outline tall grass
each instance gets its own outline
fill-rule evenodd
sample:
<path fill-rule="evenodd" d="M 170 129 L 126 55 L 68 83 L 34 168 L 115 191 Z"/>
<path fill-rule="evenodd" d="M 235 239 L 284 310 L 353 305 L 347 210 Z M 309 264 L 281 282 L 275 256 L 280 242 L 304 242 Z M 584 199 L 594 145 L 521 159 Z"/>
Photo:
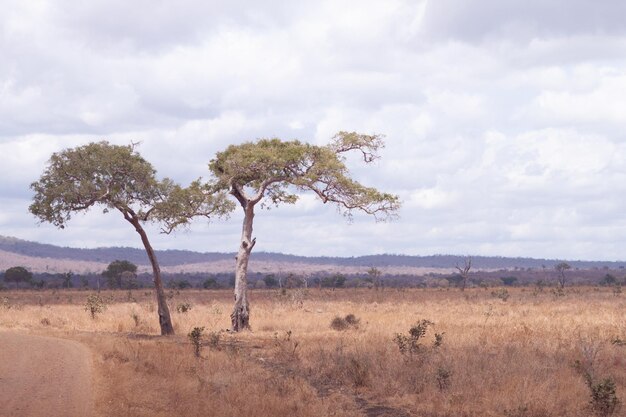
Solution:
<path fill-rule="evenodd" d="M 172 311 L 179 302 L 192 306 L 186 313 L 172 313 L 177 336 L 168 338 L 157 337 L 159 327 L 151 293 L 143 291 L 102 293 L 109 307 L 93 319 L 83 308 L 88 292 L 1 292 L 8 301 L 0 309 L 0 326 L 78 339 L 93 349 L 99 395 L 98 406 L 102 415 L 281 416 L 363 415 L 377 406 L 416 416 L 593 416 L 589 389 L 576 364 L 590 366 L 598 380 L 611 377 L 622 404 L 626 390 L 626 347 L 610 341 L 626 339 L 626 300 L 607 289 L 580 288 L 567 290 L 564 296 L 524 289 L 510 289 L 506 301 L 484 290 L 364 290 L 318 291 L 291 290 L 284 294 L 272 291 L 253 291 L 251 296 L 253 332 L 227 334 L 232 297 L 229 291 L 183 291 L 169 294 Z M 408 333 L 411 327 L 423 318 L 433 323 L 420 340 L 420 348 L 410 355 L 400 351 L 395 335 Z M 220 335 L 196 358 L 186 336 L 194 327 L 205 327 L 205 334 Z M 333 319 L 353 314 L 360 324 L 338 332 L 330 326 Z M 443 339 L 435 347 L 435 332 Z"/>

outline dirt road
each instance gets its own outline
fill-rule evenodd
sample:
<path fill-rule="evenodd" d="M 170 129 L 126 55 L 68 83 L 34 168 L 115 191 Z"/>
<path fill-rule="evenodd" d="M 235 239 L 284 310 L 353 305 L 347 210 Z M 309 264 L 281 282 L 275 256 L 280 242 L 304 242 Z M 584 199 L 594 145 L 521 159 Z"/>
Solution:
<path fill-rule="evenodd" d="M 0 417 L 75 417 L 87 417 L 93 414 L 91 363 L 91 356 L 89 350 L 78 342 L 55 338 L 30 335 L 25 333 L 0 330 Z"/>

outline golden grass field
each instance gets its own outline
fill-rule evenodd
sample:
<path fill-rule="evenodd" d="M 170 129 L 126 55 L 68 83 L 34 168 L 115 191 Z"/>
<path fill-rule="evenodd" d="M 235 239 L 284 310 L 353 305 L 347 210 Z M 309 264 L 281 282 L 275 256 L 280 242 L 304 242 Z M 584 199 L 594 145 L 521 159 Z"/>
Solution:
<path fill-rule="evenodd" d="M 93 350 L 97 414 L 101 416 L 445 416 L 491 416 L 520 417 L 601 415 L 603 411 L 594 406 L 583 373 L 591 375 L 595 383 L 611 377 L 620 403 L 626 402 L 626 296 L 607 288 L 567 288 L 562 297 L 547 289 L 509 288 L 506 302 L 492 288 L 461 291 L 454 289 L 369 290 L 365 289 L 317 290 L 290 289 L 284 294 L 269 289 L 250 292 L 253 331 L 236 334 L 227 333 L 232 297 L 231 291 L 171 291 L 169 301 L 177 336 L 160 337 L 152 292 L 148 290 L 101 292 L 109 307 L 94 319 L 83 309 L 88 291 L 0 292 L 0 327 L 78 340 Z M 418 342 L 422 346 L 402 354 L 395 339 L 397 333 L 407 335 L 411 326 L 424 318 L 435 323 Z M 340 331 L 330 328 L 333 317 L 354 314 L 360 321 L 358 327 Z M 201 357 L 196 358 L 187 336 L 193 327 L 205 327 Z M 175 306 L 188 303 L 192 310 L 179 314 Z M 435 333 L 444 334 L 440 347 L 434 347 Z M 613 411 L 611 415 L 626 415 L 626 405 Z"/>

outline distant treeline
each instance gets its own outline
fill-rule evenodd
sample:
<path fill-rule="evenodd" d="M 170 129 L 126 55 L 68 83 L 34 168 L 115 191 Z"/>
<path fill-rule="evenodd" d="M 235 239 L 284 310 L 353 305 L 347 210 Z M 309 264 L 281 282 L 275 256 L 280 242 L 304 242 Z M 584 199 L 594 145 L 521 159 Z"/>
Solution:
<path fill-rule="evenodd" d="M 465 257 L 453 255 L 414 256 L 387 254 L 352 257 L 308 257 L 262 252 L 254 252 L 254 259 L 262 261 L 319 264 L 332 264 L 342 266 L 360 266 L 369 267 L 402 266 L 436 268 L 451 268 L 463 264 Z M 6 251 L 27 256 L 109 263 L 117 259 L 125 259 L 136 264 L 145 265 L 149 263 L 145 251 L 141 249 L 122 247 L 87 249 L 71 248 L 26 241 L 15 238 L 0 236 L 0 250 Z M 472 256 L 472 265 L 474 269 L 552 269 L 560 260 L 546 259 Z M 182 250 L 165 250 L 156 252 L 161 266 L 169 266 L 234 259 L 235 253 L 204 253 Z M 566 261 L 574 268 L 584 269 L 607 268 L 614 270 L 626 268 L 626 262 L 590 261 Z"/>
<path fill-rule="evenodd" d="M 459 274 L 438 274 L 432 273 L 420 276 L 410 275 L 382 275 L 376 283 L 369 274 L 342 274 L 318 273 L 311 276 L 302 276 L 295 274 L 273 274 L 251 273 L 248 278 L 250 287 L 259 289 L 272 288 L 325 288 L 382 287 L 386 288 L 417 287 L 458 287 L 463 280 Z M 123 279 L 114 286 L 101 274 L 43 273 L 34 273 L 25 280 L 16 282 L 5 280 L 4 270 L 0 274 L 0 290 L 17 288 L 54 289 L 69 288 L 100 289 L 135 289 L 152 287 L 152 276 L 147 273 L 135 275 L 128 279 Z M 543 270 L 518 270 L 478 271 L 470 273 L 468 277 L 468 287 L 519 286 L 539 286 L 544 287 L 557 286 L 557 272 L 553 270 Z M 205 273 L 165 273 L 163 276 L 166 287 L 175 289 L 198 288 L 211 289 L 234 288 L 234 273 L 209 274 Z M 597 268 L 588 270 L 577 270 L 567 271 L 566 280 L 568 286 L 581 285 L 604 285 L 619 286 L 626 285 L 625 271 L 619 269 Z"/>

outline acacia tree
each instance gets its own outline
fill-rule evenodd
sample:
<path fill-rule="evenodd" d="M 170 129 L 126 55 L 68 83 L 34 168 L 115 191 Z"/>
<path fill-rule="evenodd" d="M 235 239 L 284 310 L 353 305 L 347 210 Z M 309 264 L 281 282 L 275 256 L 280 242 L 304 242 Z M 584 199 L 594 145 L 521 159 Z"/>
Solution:
<path fill-rule="evenodd" d="M 558 284 L 562 290 L 565 286 L 566 280 L 565 271 L 571 269 L 571 267 L 568 263 L 564 262 L 561 262 L 556 265 L 555 264 L 555 269 L 558 273 L 558 278 L 557 276 Z"/>
<path fill-rule="evenodd" d="M 459 272 L 462 278 L 461 287 L 461 291 L 464 291 L 466 287 L 470 269 L 471 269 L 472 263 L 472 257 L 468 257 L 464 259 L 464 263 L 463 267 L 459 266 L 457 262 L 456 268 Z"/>
<path fill-rule="evenodd" d="M 378 221 L 393 218 L 400 204 L 397 196 L 380 192 L 374 188 L 366 187 L 351 179 L 345 164 L 345 153 L 351 151 L 359 152 L 366 164 L 378 159 L 377 152 L 384 145 L 380 136 L 343 132 L 339 132 L 328 146 L 317 146 L 297 141 L 285 141 L 275 138 L 229 146 L 225 151 L 219 152 L 208 166 L 215 179 L 216 189 L 229 191 L 242 208 L 244 215 L 240 245 L 236 259 L 235 284 L 235 304 L 231 316 L 232 330 L 237 331 L 249 328 L 249 304 L 247 296 L 247 271 L 250 254 L 257 240 L 252 235 L 256 204 L 267 205 L 292 204 L 297 201 L 299 192 L 310 191 L 317 195 L 323 203 L 334 203 L 350 220 L 354 209 L 374 216 Z"/>
<path fill-rule="evenodd" d="M 29 210 L 42 222 L 48 222 L 63 229 L 74 213 L 85 211 L 96 205 L 101 205 L 105 213 L 111 210 L 118 211 L 140 236 L 152 266 L 161 335 L 168 335 L 174 332 L 163 289 L 160 267 L 143 225 L 149 222 L 159 222 L 163 227 L 162 232 L 169 233 L 179 226 L 185 225 L 195 216 L 225 215 L 232 207 L 232 203 L 228 202 L 224 193 L 218 194 L 209 193 L 205 185 L 196 180 L 188 188 L 183 188 L 168 179 L 157 180 L 154 168 L 134 150 L 134 145 L 118 146 L 102 141 L 54 153 L 49 160 L 49 164 L 39 180 L 30 186 L 36 192 Z"/>
<path fill-rule="evenodd" d="M 133 276 L 135 276 L 138 269 L 136 265 L 126 260 L 115 260 L 108 265 L 105 271 L 103 271 L 101 275 L 107 278 L 107 281 L 110 288 L 122 288 L 122 277 L 124 272 L 129 273 Z"/>
<path fill-rule="evenodd" d="M 12 267 L 7 269 L 4 274 L 4 281 L 8 283 L 9 282 L 14 282 L 16 286 L 16 290 L 18 287 L 20 282 L 24 282 L 27 283 L 32 282 L 33 274 L 25 268 L 21 266 Z"/>

